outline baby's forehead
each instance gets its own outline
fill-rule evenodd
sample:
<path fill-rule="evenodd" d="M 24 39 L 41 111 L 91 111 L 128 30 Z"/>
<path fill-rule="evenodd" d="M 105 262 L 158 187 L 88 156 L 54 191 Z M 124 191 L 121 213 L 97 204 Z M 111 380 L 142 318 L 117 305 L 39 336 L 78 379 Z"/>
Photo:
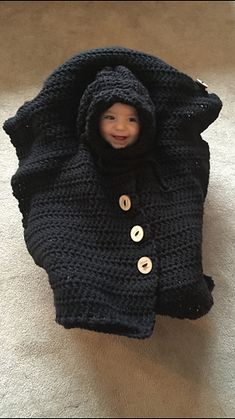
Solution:
<path fill-rule="evenodd" d="M 114 103 L 114 104 L 106 109 L 105 112 L 123 112 L 129 114 L 137 115 L 137 109 L 135 107 L 128 104 L 120 103 Z"/>

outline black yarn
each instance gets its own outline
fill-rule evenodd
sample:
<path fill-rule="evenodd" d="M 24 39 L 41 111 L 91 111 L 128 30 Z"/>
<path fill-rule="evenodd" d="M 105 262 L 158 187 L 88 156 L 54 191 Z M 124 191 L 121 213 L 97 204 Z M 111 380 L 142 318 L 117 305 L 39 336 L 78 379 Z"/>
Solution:
<path fill-rule="evenodd" d="M 204 86 L 156 57 L 123 47 L 109 47 L 85 51 L 76 55 L 57 68 L 47 79 L 36 97 L 22 105 L 14 116 L 6 120 L 3 127 L 15 148 L 20 164 L 11 181 L 13 192 L 19 203 L 27 248 L 36 263 L 46 270 L 54 295 L 56 322 L 67 328 L 77 327 L 142 339 L 152 334 L 157 314 L 181 318 L 195 319 L 207 314 L 213 304 L 213 279 L 203 273 L 201 248 L 202 244 L 203 209 L 209 183 L 210 157 L 209 146 L 200 135 L 218 116 L 223 104 L 216 94 L 208 92 Z M 141 118 L 141 134 L 136 144 L 116 151 L 101 138 L 97 129 L 100 112 L 118 100 L 136 107 Z M 144 255 L 152 261 L 152 270 L 146 274 L 140 272 L 137 263 Z M 134 225 L 142 226 L 144 233 L 142 240 L 136 243 L 131 239 L 130 232 Z M 120 195 L 129 195 L 132 207 L 126 212 L 119 206 Z"/>

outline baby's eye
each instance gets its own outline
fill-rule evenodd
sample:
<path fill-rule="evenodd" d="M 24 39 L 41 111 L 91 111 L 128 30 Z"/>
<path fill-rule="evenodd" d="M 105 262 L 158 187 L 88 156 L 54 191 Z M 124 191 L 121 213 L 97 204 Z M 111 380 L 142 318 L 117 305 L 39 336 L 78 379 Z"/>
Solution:
<path fill-rule="evenodd" d="M 130 120 L 132 122 L 138 122 L 138 119 L 134 117 L 131 117 Z"/>
<path fill-rule="evenodd" d="M 111 118 L 112 120 L 113 116 L 111 115 L 103 115 L 105 116 L 102 118 L 107 119 Z"/>

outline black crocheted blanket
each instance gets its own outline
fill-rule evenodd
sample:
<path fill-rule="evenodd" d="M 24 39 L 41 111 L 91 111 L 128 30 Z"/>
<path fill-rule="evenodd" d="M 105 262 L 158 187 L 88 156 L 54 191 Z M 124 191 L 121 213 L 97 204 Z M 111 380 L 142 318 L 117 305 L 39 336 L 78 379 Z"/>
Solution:
<path fill-rule="evenodd" d="M 202 244 L 203 209 L 209 181 L 210 157 L 209 145 L 200 135 L 218 116 L 223 104 L 216 94 L 210 93 L 203 82 L 195 80 L 154 56 L 122 47 L 109 47 L 85 51 L 76 55 L 57 68 L 47 79 L 36 97 L 24 103 L 13 117 L 6 120 L 3 127 L 15 148 L 20 164 L 11 181 L 13 193 L 19 203 L 27 248 L 36 263 L 46 270 L 53 291 L 57 322 L 67 328 L 75 327 L 145 339 L 152 334 L 157 314 L 181 318 L 195 319 L 208 313 L 213 304 L 212 290 L 214 283 L 211 277 L 203 273 L 201 248 Z M 97 128 L 97 118 L 106 107 L 118 101 L 128 103 L 138 109 L 143 118 L 143 136 L 133 149 L 113 150 L 103 143 Z M 113 73 L 111 85 L 106 86 L 107 80 L 97 75 L 105 68 Z M 117 66 L 127 77 L 116 79 Z"/>

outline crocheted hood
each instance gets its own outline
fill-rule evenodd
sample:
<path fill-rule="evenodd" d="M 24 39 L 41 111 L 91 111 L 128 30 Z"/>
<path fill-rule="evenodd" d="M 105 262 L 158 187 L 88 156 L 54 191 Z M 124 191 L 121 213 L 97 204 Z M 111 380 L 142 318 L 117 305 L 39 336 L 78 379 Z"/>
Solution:
<path fill-rule="evenodd" d="M 78 112 L 77 125 L 78 136 L 83 137 L 88 143 L 92 152 L 97 156 L 100 168 L 105 172 L 115 172 L 119 173 L 136 168 L 140 168 L 152 154 L 154 149 L 155 131 L 155 110 L 154 105 L 146 88 L 137 79 L 129 69 L 123 66 L 118 66 L 113 68 L 108 66 L 97 73 L 96 78 L 86 89 L 81 99 Z M 133 106 L 137 110 L 140 123 L 140 133 L 137 142 L 127 147 L 119 149 L 114 149 L 101 135 L 99 129 L 99 120 L 102 113 L 113 104 L 118 102 Z"/>

